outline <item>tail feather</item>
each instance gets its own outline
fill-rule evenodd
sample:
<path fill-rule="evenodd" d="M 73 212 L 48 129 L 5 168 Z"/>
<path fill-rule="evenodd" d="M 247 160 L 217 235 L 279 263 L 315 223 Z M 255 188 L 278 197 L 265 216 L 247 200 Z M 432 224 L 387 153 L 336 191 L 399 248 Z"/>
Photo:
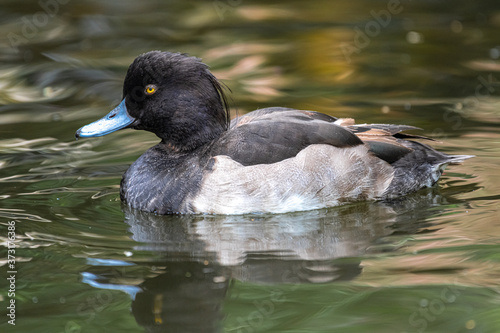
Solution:
<path fill-rule="evenodd" d="M 449 160 L 443 163 L 445 164 L 449 164 L 454 165 L 463 163 L 466 159 L 472 158 L 476 156 L 474 155 L 446 155 L 448 159 Z"/>

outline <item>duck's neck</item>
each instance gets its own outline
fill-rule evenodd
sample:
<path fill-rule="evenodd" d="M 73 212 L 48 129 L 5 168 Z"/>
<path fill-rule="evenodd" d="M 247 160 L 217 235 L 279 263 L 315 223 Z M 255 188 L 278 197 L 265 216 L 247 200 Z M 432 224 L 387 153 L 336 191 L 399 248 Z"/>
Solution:
<path fill-rule="evenodd" d="M 187 122 L 182 124 L 177 124 L 176 128 L 171 129 L 167 134 L 158 135 L 161 139 L 161 144 L 165 147 L 173 151 L 182 152 L 187 152 L 195 150 L 212 142 L 221 136 L 227 129 L 226 125 L 215 120 L 205 119 L 196 119 L 191 122 Z"/>

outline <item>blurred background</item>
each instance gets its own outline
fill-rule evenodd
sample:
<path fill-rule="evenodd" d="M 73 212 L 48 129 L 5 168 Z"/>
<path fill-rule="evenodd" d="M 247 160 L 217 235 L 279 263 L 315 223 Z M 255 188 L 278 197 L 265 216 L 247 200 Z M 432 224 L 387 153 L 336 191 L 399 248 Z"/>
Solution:
<path fill-rule="evenodd" d="M 500 147 L 500 6 L 497 0 L 465 1 L 356 0 L 347 2 L 319 0 L 309 1 L 212 0 L 202 1 L 122 1 L 62 0 L 16 1 L 0 0 L 0 240 L 6 257 L 8 223 L 16 227 L 16 326 L 8 324 L 9 316 L 0 318 L 1 332 L 466 332 L 500 332 L 500 256 L 499 179 Z M 400 123 L 424 128 L 419 134 L 436 138 L 435 147 L 447 153 L 477 155 L 462 166 L 449 167 L 437 187 L 391 202 L 360 203 L 326 210 L 281 215 L 161 217 L 128 210 L 119 203 L 120 176 L 140 154 L 159 140 L 153 134 L 126 130 L 106 137 L 74 141 L 75 130 L 105 114 L 120 102 L 125 71 L 137 55 L 152 50 L 182 52 L 201 58 L 231 91 L 232 117 L 261 107 L 280 106 L 319 111 L 339 117 L 354 117 L 358 123 Z M 0 280 L 0 307 L 10 303 L 8 280 Z M 6 259 L 2 259 L 2 277 L 9 270 Z"/>

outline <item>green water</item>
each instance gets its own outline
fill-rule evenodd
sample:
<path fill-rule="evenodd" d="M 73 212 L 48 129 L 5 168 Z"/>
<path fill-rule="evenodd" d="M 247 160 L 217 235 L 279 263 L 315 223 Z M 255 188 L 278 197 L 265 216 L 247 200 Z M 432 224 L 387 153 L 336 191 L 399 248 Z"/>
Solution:
<path fill-rule="evenodd" d="M 0 287 L 0 332 L 429 332 L 500 332 L 500 187 L 498 166 L 500 162 L 500 7 L 497 1 L 260 1 L 238 0 L 192 1 L 0 1 L 0 232 L 2 260 Z M 397 123 L 423 127 L 422 134 L 438 139 L 433 145 L 448 153 L 477 155 L 474 159 L 448 169 L 437 186 L 390 203 L 370 202 L 317 211 L 280 215 L 220 216 L 156 216 L 128 210 L 119 203 L 119 182 L 122 174 L 139 155 L 158 140 L 152 134 L 126 130 L 105 137 L 74 141 L 74 130 L 104 115 L 119 102 L 126 68 L 138 54 L 155 49 L 185 52 L 202 58 L 232 91 L 232 115 L 275 105 L 321 111 L 335 116 L 356 118 L 359 123 Z M 15 327 L 7 315 L 11 301 L 15 301 Z"/>

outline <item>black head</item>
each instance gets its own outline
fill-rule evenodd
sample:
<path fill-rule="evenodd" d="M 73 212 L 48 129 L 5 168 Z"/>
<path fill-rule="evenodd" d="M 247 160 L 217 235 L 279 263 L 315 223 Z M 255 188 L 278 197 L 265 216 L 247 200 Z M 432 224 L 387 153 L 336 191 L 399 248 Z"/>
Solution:
<path fill-rule="evenodd" d="M 79 129 L 76 135 L 83 137 L 103 135 L 124 127 L 146 130 L 155 133 L 163 142 L 179 150 L 190 150 L 200 146 L 220 136 L 229 127 L 229 113 L 223 88 L 200 59 L 183 54 L 157 51 L 152 51 L 141 55 L 135 59 L 128 69 L 124 82 L 122 103 L 103 119 Z M 124 111 L 127 114 L 123 116 L 124 121 L 110 129 L 101 124 L 94 125 L 105 120 L 116 123 Z"/>

